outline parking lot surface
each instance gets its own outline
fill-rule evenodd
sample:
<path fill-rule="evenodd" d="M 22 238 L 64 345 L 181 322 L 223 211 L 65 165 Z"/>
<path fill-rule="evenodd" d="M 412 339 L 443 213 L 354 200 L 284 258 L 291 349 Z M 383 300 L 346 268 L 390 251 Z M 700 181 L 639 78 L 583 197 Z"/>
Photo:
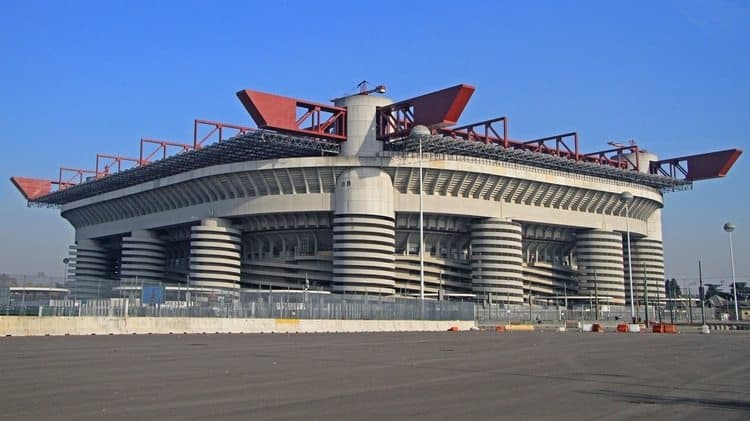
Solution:
<path fill-rule="evenodd" d="M 0 337 L 0 418 L 13 419 L 461 419 L 628 419 L 640 417 L 651 419 L 750 419 L 750 334 L 677 335 L 558 332 L 445 332 L 441 333 L 189 335 L 90 336 L 82 337 Z"/>

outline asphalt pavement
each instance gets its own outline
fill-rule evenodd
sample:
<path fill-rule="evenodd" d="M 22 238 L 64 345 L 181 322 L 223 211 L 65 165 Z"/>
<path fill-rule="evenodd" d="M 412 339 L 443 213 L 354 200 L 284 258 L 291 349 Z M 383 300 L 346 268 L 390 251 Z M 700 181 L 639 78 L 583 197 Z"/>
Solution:
<path fill-rule="evenodd" d="M 0 337 L 0 418 L 9 419 L 297 419 L 464 419 L 709 419 L 750 419 L 750 334 L 679 335 L 560 332 L 482 332 L 341 334 L 165 335 L 58 337 Z"/>

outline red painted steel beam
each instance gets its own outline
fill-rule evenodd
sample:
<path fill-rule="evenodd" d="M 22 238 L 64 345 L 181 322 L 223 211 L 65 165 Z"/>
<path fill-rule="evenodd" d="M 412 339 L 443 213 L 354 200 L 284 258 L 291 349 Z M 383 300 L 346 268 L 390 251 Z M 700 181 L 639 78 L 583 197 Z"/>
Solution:
<path fill-rule="evenodd" d="M 685 180 L 694 181 L 724 177 L 726 175 L 742 153 L 741 149 L 730 149 L 728 150 L 718 151 L 651 162 L 649 171 L 653 174 L 659 174 L 675 178 L 684 177 Z"/>
<path fill-rule="evenodd" d="M 139 165 L 145 165 L 151 162 L 155 155 L 160 151 L 162 152 L 162 157 L 157 159 L 165 159 L 167 156 L 167 148 L 179 148 L 181 152 L 186 152 L 194 148 L 192 145 L 175 142 L 151 139 L 145 138 L 140 139 L 140 146 Z M 144 157 L 144 144 L 156 145 L 155 149 L 146 155 Z"/>
<path fill-rule="evenodd" d="M 57 182 L 59 189 L 63 189 L 73 185 L 79 184 L 84 182 L 86 174 L 90 174 L 96 177 L 98 173 L 94 170 L 81 169 L 77 168 L 60 167 L 58 180 Z"/>
<path fill-rule="evenodd" d="M 242 126 L 220 122 L 214 121 L 196 119 L 194 122 L 194 126 L 193 149 L 199 149 L 211 139 L 214 138 L 220 143 L 224 140 L 224 132 L 226 129 L 230 129 L 234 136 L 243 134 L 249 132 L 254 129 L 248 127 Z M 204 127 L 208 128 L 208 133 L 204 135 L 199 134 L 201 128 Z"/>
<path fill-rule="evenodd" d="M 512 147 L 559 156 L 578 161 L 580 157 L 578 138 L 577 132 L 568 133 L 546 137 L 518 143 L 513 142 Z M 573 145 L 569 145 L 566 139 L 572 139 Z M 554 141 L 554 146 L 548 145 L 550 141 Z"/>
<path fill-rule="evenodd" d="M 580 156 L 580 159 L 586 162 L 592 162 L 624 169 L 627 169 L 637 171 L 640 165 L 639 160 L 639 149 L 637 145 L 633 144 L 634 145 L 624 145 L 611 149 L 584 154 Z M 633 163 L 621 156 L 623 156 L 627 151 L 635 157 L 635 163 Z M 612 159 L 607 155 L 613 154 L 623 159 Z"/>
<path fill-rule="evenodd" d="M 37 198 L 42 197 L 52 192 L 52 185 L 57 183 L 54 180 L 38 179 L 14 176 L 9 179 L 27 201 L 32 201 Z"/>
<path fill-rule="evenodd" d="M 487 120 L 458 127 L 445 128 L 437 129 L 437 133 L 449 136 L 461 138 L 467 140 L 480 141 L 487 144 L 492 143 L 502 144 L 505 148 L 509 146 L 508 131 L 508 120 L 506 116 L 493 119 Z M 502 128 L 496 127 L 496 124 L 502 124 Z"/>
<path fill-rule="evenodd" d="M 377 139 L 382 140 L 388 140 L 399 137 L 407 136 L 414 125 L 424 125 L 432 129 L 438 129 L 448 127 L 456 124 L 471 97 L 475 90 L 473 86 L 461 84 L 382 107 L 378 107 L 377 116 Z"/>
<path fill-rule="evenodd" d="M 132 158 L 114 155 L 101 154 L 97 154 L 96 159 L 96 177 L 99 178 L 110 174 L 111 169 L 116 166 L 116 172 L 121 172 L 123 162 L 130 162 L 134 163 L 139 167 L 141 160 L 137 158 Z"/>
<path fill-rule="evenodd" d="M 287 133 L 311 136 L 342 141 L 346 141 L 346 108 L 337 107 L 309 101 L 250 90 L 245 89 L 236 93 L 238 97 L 258 127 L 262 129 L 269 129 Z"/>

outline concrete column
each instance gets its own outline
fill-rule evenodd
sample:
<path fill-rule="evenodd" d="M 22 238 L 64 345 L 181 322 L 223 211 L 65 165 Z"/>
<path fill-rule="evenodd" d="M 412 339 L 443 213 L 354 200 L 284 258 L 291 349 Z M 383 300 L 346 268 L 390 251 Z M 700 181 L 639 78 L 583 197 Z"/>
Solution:
<path fill-rule="evenodd" d="M 390 295 L 394 294 L 395 248 L 395 219 L 392 181 L 386 173 L 377 168 L 358 167 L 347 170 L 337 180 L 333 221 L 333 291 L 337 293 L 361 293 Z"/>
<path fill-rule="evenodd" d="M 75 246 L 70 248 L 71 259 L 70 263 L 74 286 L 73 295 L 77 298 L 90 298 L 109 297 L 111 293 L 112 285 L 111 275 L 112 271 L 112 263 L 107 252 L 101 246 L 96 240 L 82 239 L 78 239 Z"/>
<path fill-rule="evenodd" d="M 131 232 L 130 236 L 123 237 L 122 242 L 120 277 L 121 284 L 156 285 L 164 281 L 166 267 L 165 256 L 166 258 L 165 244 L 153 232 L 145 230 Z"/>
<path fill-rule="evenodd" d="M 631 238 L 634 293 L 636 302 L 643 302 L 644 294 L 643 282 L 645 277 L 648 293 L 649 302 L 656 302 L 657 296 L 665 297 L 663 245 L 660 240 L 655 240 L 647 237 L 637 239 Z M 627 251 L 625 249 L 624 274 L 626 281 L 628 278 Z"/>
<path fill-rule="evenodd" d="M 190 287 L 196 287 L 222 289 L 240 289 L 241 257 L 241 238 L 239 230 L 232 228 L 228 221 L 217 218 L 208 218 L 202 220 L 200 225 L 191 227 L 190 246 Z"/>
<path fill-rule="evenodd" d="M 522 229 L 519 223 L 497 218 L 491 218 L 471 225 L 471 250 L 472 290 L 476 293 L 495 302 L 524 303 L 522 267 L 523 258 L 522 245 Z"/>
<path fill-rule="evenodd" d="M 342 142 L 340 156 L 375 156 L 383 150 L 383 142 L 376 140 L 376 107 L 392 104 L 391 100 L 385 97 L 377 95 L 354 95 L 342 98 L 335 102 L 336 106 L 347 108 L 347 141 Z"/>
<path fill-rule="evenodd" d="M 588 230 L 577 233 L 576 242 L 576 255 L 579 273 L 581 274 L 579 287 L 580 295 L 597 296 L 601 299 L 609 296 L 612 301 L 601 301 L 599 303 L 625 305 L 626 287 L 623 272 L 623 246 L 622 233 L 602 230 Z"/>

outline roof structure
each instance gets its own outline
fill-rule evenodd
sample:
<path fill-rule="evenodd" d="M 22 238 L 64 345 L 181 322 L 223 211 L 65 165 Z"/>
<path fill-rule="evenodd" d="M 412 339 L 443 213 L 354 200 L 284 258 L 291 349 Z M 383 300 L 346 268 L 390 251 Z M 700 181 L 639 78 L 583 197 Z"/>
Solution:
<path fill-rule="evenodd" d="M 581 161 L 576 161 L 563 157 L 520 149 L 506 148 L 499 144 L 478 142 L 450 136 L 433 135 L 422 140 L 422 151 L 428 153 L 470 156 L 520 164 L 588 175 L 616 180 L 627 181 L 655 188 L 664 191 L 670 191 L 688 189 L 692 187 L 692 181 L 659 175 L 643 173 L 629 169 L 625 169 L 596 163 Z M 385 150 L 409 152 L 419 152 L 419 139 L 414 137 L 409 137 L 385 144 Z"/>
<path fill-rule="evenodd" d="M 105 193 L 197 169 L 216 165 L 276 158 L 333 155 L 337 155 L 341 149 L 338 142 L 287 135 L 263 130 L 254 130 L 219 143 L 171 156 L 159 161 L 130 169 L 90 181 L 63 188 L 46 195 L 28 201 L 30 205 L 57 206 Z"/>
<path fill-rule="evenodd" d="M 338 142 L 283 134 L 264 130 L 255 130 L 203 148 L 174 155 L 147 165 L 133 168 L 94 180 L 67 187 L 29 201 L 30 205 L 57 206 L 116 190 L 201 168 L 217 165 L 257 160 L 326 155 L 338 155 L 341 146 Z M 690 188 L 692 182 L 659 175 L 647 174 L 594 163 L 580 162 L 556 156 L 515 149 L 507 149 L 497 144 L 488 144 L 446 136 L 436 135 L 423 140 L 423 152 L 430 153 L 469 156 L 565 171 L 611 179 L 628 181 L 664 190 Z M 419 138 L 407 137 L 385 144 L 385 150 L 407 152 L 418 152 Z"/>

